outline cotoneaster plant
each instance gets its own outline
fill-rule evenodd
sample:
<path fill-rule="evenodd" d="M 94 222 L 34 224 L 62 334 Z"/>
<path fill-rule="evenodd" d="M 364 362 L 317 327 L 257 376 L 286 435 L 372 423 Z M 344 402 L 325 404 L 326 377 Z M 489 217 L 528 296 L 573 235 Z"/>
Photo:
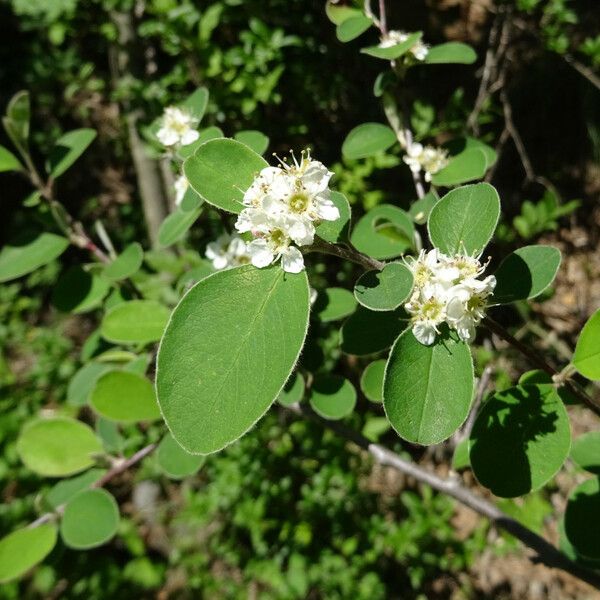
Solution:
<path fill-rule="evenodd" d="M 87 549 L 109 542 L 119 527 L 119 506 L 105 487 L 119 474 L 145 460 L 153 460 L 166 476 L 177 479 L 193 476 L 202 466 L 203 456 L 223 449 L 247 433 L 275 403 L 331 429 L 371 454 L 375 461 L 400 470 L 467 505 L 532 548 L 540 560 L 567 571 L 600 588 L 597 524 L 600 495 L 597 478 L 589 478 L 573 490 L 562 520 L 562 552 L 461 483 L 456 474 L 445 480 L 347 427 L 342 420 L 356 410 L 357 390 L 348 378 L 305 363 L 303 352 L 311 319 L 340 324 L 339 351 L 353 357 L 365 397 L 382 401 L 387 423 L 406 444 L 433 445 L 452 439 L 479 483 L 501 498 L 524 496 L 549 482 L 569 458 L 593 474 L 598 474 L 598 431 L 572 441 L 566 403 L 582 403 L 600 416 L 600 408 L 574 376 L 600 381 L 600 311 L 586 323 L 570 363 L 558 371 L 541 355 L 516 339 L 492 318 L 496 307 L 537 297 L 550 287 L 562 261 L 559 250 L 550 246 L 529 245 L 501 258 L 491 243 L 502 210 L 498 192 L 482 180 L 496 159 L 494 149 L 473 138 L 455 139 L 445 147 L 415 142 L 402 92 L 407 71 L 445 63 L 471 64 L 477 59 L 471 47 L 453 42 L 430 47 L 421 34 L 387 30 L 384 3 L 376 17 L 367 2 L 362 10 L 330 3 L 326 7 L 340 41 L 347 42 L 375 27 L 380 42 L 361 51 L 385 66 L 373 89 L 383 101 L 388 123 L 359 123 L 345 138 L 341 153 L 354 160 L 386 151 L 402 154 L 401 168 L 411 174 L 417 198 L 408 205 L 379 205 L 353 221 L 348 200 L 335 189 L 335 175 L 306 148 L 273 165 L 262 157 L 270 141 L 258 131 L 244 131 L 229 139 L 216 127 L 199 128 L 209 96 L 203 87 L 144 129 L 149 151 L 166 159 L 176 180 L 176 207 L 160 228 L 160 244 L 166 249 L 181 241 L 195 223 L 218 213 L 225 225 L 216 239 L 206 239 L 205 259 L 194 247 L 163 255 L 136 242 L 116 252 L 103 228 L 98 245 L 55 197 L 54 182 L 68 170 L 96 136 L 92 130 L 75 130 L 58 139 L 41 176 L 29 152 L 29 95 L 22 91 L 10 101 L 3 123 L 17 153 L 0 147 L 0 169 L 24 174 L 35 189 L 26 202 L 38 216 L 54 218 L 54 229 L 26 233 L 0 251 L 0 282 L 16 279 L 59 257 L 71 243 L 93 259 L 62 273 L 52 297 L 56 308 L 73 313 L 101 312 L 100 325 L 84 346 L 83 365 L 71 382 L 64 407 L 39 415 L 22 429 L 16 449 L 26 466 L 43 478 L 61 478 L 40 501 L 41 514 L 34 522 L 0 539 L 0 582 L 21 577 L 50 553 L 59 538 L 70 548 Z M 519 350 L 532 368 L 509 388 L 493 394 L 488 377 L 475 378 L 473 346 L 492 332 Z M 352 263 L 353 290 L 319 285 L 311 290 L 316 265 L 326 255 L 331 264 Z M 137 442 L 115 443 L 139 423 Z"/>

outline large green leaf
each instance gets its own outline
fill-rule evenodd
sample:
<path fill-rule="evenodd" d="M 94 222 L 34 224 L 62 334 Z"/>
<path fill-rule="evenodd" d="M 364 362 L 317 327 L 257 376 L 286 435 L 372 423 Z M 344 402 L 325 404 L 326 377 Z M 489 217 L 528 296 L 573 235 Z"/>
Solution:
<path fill-rule="evenodd" d="M 322 322 L 328 322 L 338 320 L 348 316 L 355 311 L 357 304 L 355 299 L 351 292 L 343 288 L 333 287 L 329 287 L 319 293 L 313 307 L 313 310 Z"/>
<path fill-rule="evenodd" d="M 141 267 L 143 260 L 143 251 L 142 247 L 139 243 L 135 242 L 128 245 L 123 252 L 119 255 L 109 264 L 104 268 L 103 275 L 111 281 L 118 281 L 129 277 L 137 272 Z"/>
<path fill-rule="evenodd" d="M 323 375 L 315 378 L 311 388 L 309 399 L 311 405 L 315 412 L 326 419 L 334 420 L 338 420 L 352 413 L 356 402 L 356 391 L 352 383 L 343 377 L 336 375 Z"/>
<path fill-rule="evenodd" d="M 352 17 L 345 20 L 336 27 L 336 37 L 342 42 L 348 42 L 358 37 L 373 25 L 373 21 L 369 18 L 361 14 L 357 16 Z"/>
<path fill-rule="evenodd" d="M 463 43 L 457 42 L 450 42 L 438 45 L 430 48 L 424 62 L 431 64 L 445 64 L 452 63 L 471 64 L 475 62 L 477 58 L 476 52 L 469 46 Z"/>
<path fill-rule="evenodd" d="M 306 273 L 287 274 L 278 266 L 260 269 L 247 265 L 216 273 L 202 280 L 191 289 L 175 309 L 162 339 L 157 360 L 157 394 L 162 413 L 175 439 L 186 450 L 197 455 L 216 452 L 237 439 L 252 427 L 278 396 L 294 367 L 306 336 L 309 308 L 309 291 Z"/>
<path fill-rule="evenodd" d="M 574 440 L 571 451 L 571 458 L 578 466 L 590 472 L 600 476 L 600 431 L 592 431 L 581 435 Z"/>
<path fill-rule="evenodd" d="M 572 362 L 575 367 L 584 377 L 595 381 L 600 380 L 600 308 L 590 318 L 584 326 L 579 336 L 573 357 Z"/>
<path fill-rule="evenodd" d="M 6 583 L 23 575 L 47 556 L 55 546 L 57 538 L 57 527 L 52 523 L 47 523 L 37 527 L 20 529 L 0 539 L 0 583 Z"/>
<path fill-rule="evenodd" d="M 477 148 L 472 148 L 450 158 L 448 165 L 436 173 L 432 177 L 432 184 L 439 186 L 452 186 L 457 185 L 482 178 L 486 172 L 487 166 L 487 160 L 483 151 Z"/>
<path fill-rule="evenodd" d="M 157 451 L 157 460 L 158 464 L 164 473 L 169 477 L 173 479 L 182 479 L 196 473 L 202 465 L 205 459 L 203 456 L 190 454 L 183 449 L 174 439 L 169 432 L 160 442 Z"/>
<path fill-rule="evenodd" d="M 349 159 L 355 159 L 367 157 L 390 148 L 397 141 L 396 134 L 389 126 L 374 122 L 368 122 L 360 125 L 351 130 L 342 145 L 342 152 L 345 157 Z"/>
<path fill-rule="evenodd" d="M 29 469 L 41 475 L 48 476 L 66 476 L 82 471 L 94 464 L 94 455 L 102 453 L 101 443 L 90 427 L 81 422 L 71 418 L 63 417 L 55 417 L 34 420 L 25 426 L 21 432 L 17 441 L 17 451 L 21 459 Z"/>
<path fill-rule="evenodd" d="M 118 506 L 113 496 L 103 489 L 84 490 L 73 497 L 67 504 L 61 521 L 60 530 L 62 539 L 67 546 L 76 549 L 87 549 L 99 546 L 109 541 L 116 533 L 119 523 L 119 511 Z"/>
<path fill-rule="evenodd" d="M 460 253 L 465 253 L 469 255 L 479 255 L 490 240 L 495 230 L 500 214 L 500 201 L 496 190 L 490 185 L 486 183 L 458 187 L 444 196 L 432 209 L 428 221 L 428 229 L 430 238 L 434 246 L 446 254 L 453 255 Z"/>
<path fill-rule="evenodd" d="M 401 209 L 392 205 L 382 204 L 372 209 L 359 220 L 352 231 L 351 240 L 356 249 L 376 259 L 387 259 L 397 257 L 413 247 L 414 233 L 414 224 L 409 215 Z"/>
<path fill-rule="evenodd" d="M 96 130 L 85 128 L 68 132 L 60 137 L 55 143 L 49 154 L 47 168 L 49 174 L 52 178 L 56 178 L 63 174 L 83 153 L 96 137 Z"/>
<path fill-rule="evenodd" d="M 388 311 L 397 309 L 410 295 L 413 285 L 413 277 L 411 271 L 404 265 L 400 263 L 387 263 L 381 271 L 374 270 L 364 273 L 358 280 L 354 289 L 354 296 L 360 304 L 371 310 L 378 311 Z"/>
<path fill-rule="evenodd" d="M 4 146 L 0 146 L 0 173 L 10 171 L 19 171 L 23 169 L 22 165 L 16 156 L 6 148 Z"/>
<path fill-rule="evenodd" d="M 405 328 L 406 313 L 401 309 L 391 312 L 372 311 L 360 306 L 344 323 L 341 329 L 341 348 L 344 353 L 356 355 L 366 355 L 375 353 L 389 348 L 399 334 Z"/>
<path fill-rule="evenodd" d="M 110 289 L 110 285 L 107 280 L 83 269 L 79 266 L 74 265 L 61 275 L 52 291 L 51 301 L 54 306 L 61 311 L 75 313 L 83 313 L 98 307 Z"/>
<path fill-rule="evenodd" d="M 339 192 L 333 191 L 331 194 L 331 199 L 339 211 L 340 217 L 333 221 L 322 221 L 316 228 L 316 234 L 322 239 L 331 243 L 337 243 L 347 239 L 349 230 L 351 215 L 351 211 L 349 203 L 345 196 Z"/>
<path fill-rule="evenodd" d="M 101 324 L 101 334 L 106 340 L 117 343 L 150 343 L 160 339 L 169 317 L 170 312 L 168 308 L 156 301 L 150 300 L 134 300 L 118 304 L 109 310 L 105 315 Z"/>
<path fill-rule="evenodd" d="M 396 60 L 409 51 L 420 39 L 422 35 L 422 32 L 414 32 L 405 41 L 397 44 L 396 45 L 383 48 L 379 46 L 368 47 L 361 50 L 361 52 L 370 56 L 386 60 Z"/>
<path fill-rule="evenodd" d="M 429 445 L 441 442 L 454 433 L 467 417 L 472 400 L 474 380 L 472 359 L 468 345 L 448 334 L 441 335 L 433 345 L 427 346 L 420 343 L 409 328 L 400 336 L 391 350 L 385 373 L 383 399 L 386 414 L 396 432 L 404 439 L 414 443 Z"/>
<path fill-rule="evenodd" d="M 561 262 L 561 254 L 558 249 L 550 246 L 534 245 L 521 248 L 510 254 L 502 261 L 495 274 L 497 282 L 492 301 L 503 304 L 538 296 L 551 284 L 555 277 Z"/>
<path fill-rule="evenodd" d="M 26 232 L 14 239 L 2 248 L 0 252 L 0 283 L 21 277 L 54 260 L 64 252 L 70 243 L 67 238 L 51 233 L 37 233 Z"/>
<path fill-rule="evenodd" d="M 89 401 L 94 410 L 106 419 L 125 423 L 143 421 L 151 421 L 160 418 L 160 413 L 152 384 L 147 378 L 131 372 L 113 370 L 103 374 L 97 380 L 91 393 Z"/>
<path fill-rule="evenodd" d="M 239 141 L 224 138 L 211 140 L 200 146 L 184 163 L 184 172 L 192 188 L 207 202 L 222 209 L 235 213 L 240 213 L 243 207 L 241 202 L 245 191 L 249 188 L 255 177 L 268 163 L 259 155 Z"/>
<path fill-rule="evenodd" d="M 535 385 L 527 384 L 514 387 L 496 394 L 486 402 L 478 415 L 470 437 L 469 450 L 472 469 L 479 482 L 499 497 L 517 497 L 538 489 L 556 474 L 569 454 L 570 446 L 570 428 L 568 416 L 561 399 L 551 384 Z"/>
<path fill-rule="evenodd" d="M 194 208 L 190 209 L 181 207 L 177 210 L 166 217 L 159 229 L 159 242 L 162 247 L 167 247 L 182 239 L 183 237 L 196 221 L 202 211 L 201 203 Z"/>

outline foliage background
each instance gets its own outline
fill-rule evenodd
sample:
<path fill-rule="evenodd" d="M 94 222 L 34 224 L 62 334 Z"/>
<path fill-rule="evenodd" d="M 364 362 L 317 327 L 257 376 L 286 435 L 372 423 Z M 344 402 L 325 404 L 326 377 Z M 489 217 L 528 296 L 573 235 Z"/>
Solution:
<path fill-rule="evenodd" d="M 447 499 L 376 469 L 329 434 L 275 413 L 235 446 L 208 461 L 198 477 L 179 486 L 161 478 L 151 464 L 118 482 L 115 491 L 127 517 L 116 541 L 105 548 L 79 554 L 58 548 L 30 580 L 2 587 L 1 598 L 209 597 L 294 598 L 391 598 L 532 597 L 531 574 L 518 573 L 505 553 L 516 549 L 508 539 L 495 539 L 483 523 L 473 522 Z M 260 129 L 271 138 L 270 150 L 280 153 L 307 145 L 338 174 L 338 188 L 349 196 L 356 214 L 383 201 L 405 206 L 413 199 L 408 169 L 389 169 L 400 161 L 393 155 L 356 161 L 341 160 L 340 149 L 344 137 L 357 123 L 384 118 L 369 92 L 378 73 L 376 62 L 357 53 L 362 43 L 340 44 L 320 1 L 292 0 L 203 2 L 91 0 L 0 1 L 0 106 L 19 89 L 29 88 L 33 97 L 33 148 L 43 156 L 59 133 L 85 125 L 99 130 L 99 139 L 57 191 L 71 212 L 87 224 L 100 219 L 117 244 L 147 237 L 129 145 L 127 115 L 139 110 L 141 125 L 201 84 L 212 93 L 205 124 L 219 125 L 228 136 L 241 129 Z M 389 2 L 391 26 L 408 30 L 422 29 L 429 43 L 460 39 L 476 47 L 480 59 L 474 67 L 452 66 L 410 74 L 414 130 L 441 143 L 452 133 L 463 133 L 475 99 L 494 14 L 505 10 L 511 25 L 499 84 L 509 97 L 515 122 L 531 165 L 524 168 L 523 157 L 511 139 L 505 139 L 503 107 L 496 96 L 484 102 L 477 123 L 484 140 L 502 151 L 492 181 L 503 198 L 505 221 L 499 243 L 510 249 L 515 242 L 549 237 L 567 253 L 554 298 L 534 306 L 531 330 L 523 333 L 536 339 L 535 327 L 545 323 L 558 331 L 558 339 L 545 341 L 552 353 L 571 345 L 584 320 L 600 303 L 600 290 L 591 283 L 600 272 L 597 256 L 600 137 L 598 90 L 590 80 L 600 63 L 599 14 L 594 1 L 534 0 L 472 2 L 460 0 Z M 37 502 L 38 481 L 18 461 L 13 443 L 23 422 L 38 410 L 63 404 L 69 379 L 79 366 L 83 342 L 94 326 L 94 316 L 64 317 L 48 301 L 61 267 L 54 263 L 20 281 L 0 287 L 0 491 L 0 530 L 5 533 L 30 520 Z M 30 222 L 32 212 L 21 205 L 30 188 L 16 176 L 2 176 L 0 234 L 3 241 Z M 556 481 L 554 491 L 530 497 L 526 510 L 516 505 L 510 509 L 541 527 L 566 482 Z M 561 221 L 539 207 L 548 189 L 563 203 L 578 198 L 579 209 Z M 126 70 L 119 67 L 119 15 L 128 14 L 134 38 Z M 547 597 L 579 597 L 571 583 L 539 574 Z M 449 457 L 408 447 L 412 455 L 441 469 Z M 218 227 L 208 221 L 192 234 L 193 245 Z M 497 388 L 512 375 L 505 364 L 495 375 Z M 378 412 L 364 403 L 357 425 Z M 519 318 L 514 309 L 506 309 L 508 323 Z M 69 250 L 65 260 L 77 262 L 77 250 Z M 572 57 L 589 75 L 573 68 Z"/>

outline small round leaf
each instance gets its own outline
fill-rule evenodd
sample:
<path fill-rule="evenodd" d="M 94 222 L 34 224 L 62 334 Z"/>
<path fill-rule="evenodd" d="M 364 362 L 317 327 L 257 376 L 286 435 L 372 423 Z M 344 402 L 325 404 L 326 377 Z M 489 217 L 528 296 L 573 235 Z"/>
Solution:
<path fill-rule="evenodd" d="M 573 357 L 572 362 L 578 372 L 588 379 L 595 381 L 600 380 L 600 308 L 590 318 L 584 326 L 579 336 Z"/>
<path fill-rule="evenodd" d="M 282 406 L 290 406 L 302 400 L 305 390 L 305 384 L 303 376 L 300 373 L 296 372 L 290 378 L 285 385 L 277 400 Z"/>
<path fill-rule="evenodd" d="M 360 304 L 373 311 L 387 311 L 394 310 L 403 304 L 410 294 L 413 286 L 413 277 L 411 271 L 404 265 L 400 263 L 387 263 L 381 271 L 374 270 L 364 273 L 358 280 L 354 289 L 354 296 Z"/>
<path fill-rule="evenodd" d="M 158 302 L 151 300 L 133 300 L 116 305 L 105 314 L 101 324 L 101 334 L 106 340 L 117 343 L 150 343 L 160 339 L 170 315 L 169 309 Z"/>
<path fill-rule="evenodd" d="M 349 159 L 355 159 L 367 157 L 390 148 L 397 140 L 396 135 L 390 127 L 379 123 L 372 122 L 362 124 L 352 129 L 346 138 L 342 146 L 342 154 Z"/>
<path fill-rule="evenodd" d="M 380 403 L 383 401 L 383 383 L 386 361 L 382 359 L 371 362 L 364 370 L 360 380 L 360 386 L 363 393 L 370 401 Z"/>
<path fill-rule="evenodd" d="M 190 454 L 183 449 L 174 439 L 169 432 L 161 441 L 157 450 L 157 459 L 160 467 L 171 479 L 182 479 L 196 473 L 205 461 L 204 456 Z"/>
<path fill-rule="evenodd" d="M 316 376 L 312 386 L 309 399 L 312 407 L 314 411 L 325 419 L 334 420 L 339 420 L 352 413 L 356 403 L 356 391 L 353 385 L 348 380 L 343 377 L 335 375 Z"/>
<path fill-rule="evenodd" d="M 318 295 L 313 307 L 314 311 L 322 322 L 328 322 L 338 320 L 348 316 L 355 311 L 357 304 L 355 299 L 351 292 L 343 288 L 332 287 L 321 291 Z"/>
<path fill-rule="evenodd" d="M 103 274 L 106 278 L 112 281 L 118 281 L 129 277 L 138 271 L 142 264 L 143 260 L 143 251 L 142 247 L 139 243 L 135 242 L 126 247 L 124 251 L 104 269 Z"/>

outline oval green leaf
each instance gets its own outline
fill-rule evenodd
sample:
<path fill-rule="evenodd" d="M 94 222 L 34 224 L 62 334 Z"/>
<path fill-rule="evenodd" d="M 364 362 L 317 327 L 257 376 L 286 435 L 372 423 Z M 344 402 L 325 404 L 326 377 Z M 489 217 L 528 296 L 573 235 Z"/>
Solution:
<path fill-rule="evenodd" d="M 234 138 L 247 146 L 257 154 L 262 155 L 267 150 L 269 143 L 269 138 L 261 132 L 256 130 L 246 130 L 238 132 L 234 136 Z"/>
<path fill-rule="evenodd" d="M 558 249 L 550 246 L 534 245 L 521 248 L 510 254 L 503 260 L 495 273 L 497 283 L 493 296 L 493 302 L 503 304 L 525 299 L 536 297 L 549 287 L 554 279 L 561 263 L 561 254 Z"/>
<path fill-rule="evenodd" d="M 483 151 L 476 148 L 472 148 L 450 158 L 448 165 L 436 173 L 432 177 L 432 182 L 434 185 L 447 187 L 457 185 L 482 178 L 485 174 L 487 167 L 487 160 Z"/>
<path fill-rule="evenodd" d="M 149 380 L 135 373 L 124 371 L 110 371 L 98 378 L 90 396 L 90 404 L 96 412 L 107 419 L 124 423 L 143 421 L 151 421 L 160 418 L 160 411 L 157 404 L 153 386 Z"/>
<path fill-rule="evenodd" d="M 196 473 L 205 461 L 205 457 L 188 453 L 176 442 L 169 432 L 160 442 L 157 451 L 157 458 L 158 464 L 163 472 L 169 477 L 173 479 L 182 479 Z"/>
<path fill-rule="evenodd" d="M 600 476 L 600 431 L 593 431 L 581 435 L 574 440 L 571 451 L 571 458 L 579 467 Z"/>
<path fill-rule="evenodd" d="M 57 538 L 57 527 L 50 522 L 37 527 L 20 529 L 0 539 L 0 583 L 6 583 L 23 575 L 47 556 L 55 546 Z"/>
<path fill-rule="evenodd" d="M 69 241 L 64 237 L 51 233 L 46 232 L 38 234 L 27 232 L 19 236 L 4 246 L 0 252 L 0 283 L 18 278 L 31 272 L 55 259 L 63 253 L 69 245 Z"/>
<path fill-rule="evenodd" d="M 382 359 L 371 362 L 362 373 L 360 381 L 360 386 L 363 393 L 371 402 L 381 403 L 383 400 L 383 382 L 386 363 L 386 360 Z"/>
<path fill-rule="evenodd" d="M 194 208 L 187 210 L 180 208 L 166 217 L 159 229 L 159 244 L 163 247 L 167 247 L 181 240 L 198 218 L 202 210 L 201 204 Z"/>
<path fill-rule="evenodd" d="M 209 95 L 208 89 L 204 87 L 200 87 L 187 97 L 184 101 L 179 104 L 180 107 L 188 109 L 197 120 L 201 120 L 204 115 L 208 103 Z"/>
<path fill-rule="evenodd" d="M 277 399 L 278 403 L 283 406 L 290 406 L 301 401 L 304 395 L 305 389 L 305 384 L 303 376 L 299 373 L 295 372 L 286 383 L 283 389 Z"/>
<path fill-rule="evenodd" d="M 32 421 L 23 428 L 17 441 L 17 451 L 24 464 L 33 471 L 43 476 L 58 477 L 74 474 L 94 465 L 94 455 L 102 453 L 102 446 L 92 429 L 83 423 L 74 419 L 65 417 L 55 417 Z"/>
<path fill-rule="evenodd" d="M 469 447 L 471 466 L 478 481 L 498 497 L 517 497 L 538 489 L 556 474 L 569 454 L 570 446 L 570 423 L 564 406 L 553 385 L 522 385 L 497 393 L 487 401 L 477 416 L 470 438 Z"/>
<path fill-rule="evenodd" d="M 393 60 L 397 59 L 409 51 L 417 41 L 419 41 L 422 35 L 422 32 L 415 32 L 408 37 L 405 41 L 393 46 L 383 48 L 379 46 L 374 46 L 362 49 L 361 52 L 370 56 L 386 60 Z"/>
<path fill-rule="evenodd" d="M 341 348 L 344 353 L 356 355 L 366 355 L 375 353 L 389 348 L 400 333 L 405 328 L 406 314 L 402 308 L 392 312 L 371 311 L 359 305 L 357 309 L 344 323 L 341 329 Z"/>
<path fill-rule="evenodd" d="M 379 311 L 387 311 L 394 310 L 403 304 L 410 294 L 413 286 L 413 277 L 411 271 L 404 265 L 400 263 L 387 263 L 381 271 L 374 270 L 364 273 L 358 280 L 354 289 L 354 296 L 359 303 L 370 310 Z"/>
<path fill-rule="evenodd" d="M 56 178 L 63 174 L 83 153 L 96 137 L 96 131 L 88 128 L 84 128 L 69 132 L 61 136 L 55 143 L 49 154 L 48 163 L 48 170 L 50 177 Z"/>
<path fill-rule="evenodd" d="M 199 131 L 199 138 L 194 142 L 185 146 L 180 147 L 177 152 L 180 158 L 183 160 L 193 155 L 197 148 L 206 142 L 213 139 L 223 138 L 223 132 L 219 127 L 211 126 Z"/>
<path fill-rule="evenodd" d="M 113 496 L 103 489 L 94 489 L 80 492 L 69 501 L 65 508 L 60 527 L 60 533 L 63 541 L 68 547 L 76 549 L 87 549 L 97 547 L 106 543 L 116 534 L 120 519 L 118 506 Z"/>
<path fill-rule="evenodd" d="M 496 190 L 486 182 L 457 188 L 444 196 L 432 209 L 428 221 L 429 237 L 434 246 L 446 254 L 451 255 L 462 253 L 470 255 L 478 255 L 482 252 L 493 235 L 500 215 L 500 201 Z"/>
<path fill-rule="evenodd" d="M 464 43 L 456 42 L 450 42 L 438 45 L 430 48 L 424 62 L 431 64 L 447 64 L 451 63 L 468 64 L 474 63 L 477 59 L 477 55 L 473 48 Z"/>
<path fill-rule="evenodd" d="M 433 345 L 425 346 L 417 340 L 411 330 L 406 330 L 398 339 L 391 350 L 385 372 L 383 401 L 386 414 L 395 431 L 405 440 L 424 445 L 436 444 L 450 437 L 466 419 L 471 405 L 474 381 L 472 357 L 468 345 L 448 334 L 441 335 Z"/>
<path fill-rule="evenodd" d="M 349 159 L 355 159 L 367 157 L 390 148 L 397 140 L 396 135 L 390 127 L 381 123 L 369 122 L 360 125 L 351 130 L 342 145 L 342 154 Z"/>
<path fill-rule="evenodd" d="M 90 362 L 81 367 L 75 374 L 70 381 L 67 390 L 67 403 L 73 406 L 82 406 L 87 404 L 89 396 L 98 378 L 104 373 L 111 370 L 111 366 L 107 364 L 103 364 L 98 362 Z"/>
<path fill-rule="evenodd" d="M 135 242 L 126 247 L 122 253 L 108 265 L 104 269 L 103 274 L 106 278 L 112 281 L 119 281 L 127 278 L 136 273 L 141 267 L 143 260 L 143 251 L 142 247 L 139 243 Z"/>
<path fill-rule="evenodd" d="M 332 420 L 339 420 L 351 414 L 354 409 L 356 402 L 356 391 L 352 383 L 343 377 L 336 375 L 325 375 L 316 377 L 311 388 L 309 399 L 311 406 L 315 412 L 325 419 Z"/>
<path fill-rule="evenodd" d="M 110 284 L 103 278 L 86 271 L 78 266 L 72 266 L 60 277 L 53 289 L 51 299 L 53 305 L 60 311 L 77 314 L 92 310 L 100 305 L 110 288 Z"/>
<path fill-rule="evenodd" d="M 584 326 L 579 336 L 573 357 L 572 362 L 580 374 L 589 379 L 596 381 L 600 380 L 600 308 L 590 318 Z"/>
<path fill-rule="evenodd" d="M 249 188 L 258 172 L 269 165 L 260 155 L 238 141 L 224 138 L 211 140 L 197 148 L 194 154 L 185 161 L 183 170 L 192 188 L 207 202 L 217 207 L 230 212 L 239 213 L 243 209 L 242 201 L 245 190 Z"/>
<path fill-rule="evenodd" d="M 328 322 L 338 320 L 348 316 L 355 311 L 357 304 L 355 299 L 351 292 L 345 289 L 336 287 L 331 287 L 321 291 L 319 293 L 313 307 L 314 311 L 322 322 Z"/>
<path fill-rule="evenodd" d="M 19 171 L 23 169 L 22 165 L 16 156 L 6 148 L 4 146 L 0 146 L 0 172 Z"/>
<path fill-rule="evenodd" d="M 247 265 L 216 273 L 200 281 L 186 294 L 173 313 L 161 342 L 157 362 L 157 394 L 162 413 L 174 437 L 189 453 L 202 454 L 216 452 L 237 439 L 252 427 L 263 415 L 282 390 L 296 363 L 306 335 L 309 309 L 309 288 L 305 271 L 297 275 L 286 273 L 278 266 L 260 269 Z"/>
<path fill-rule="evenodd" d="M 352 17 L 345 20 L 336 27 L 336 35 L 339 41 L 344 42 L 348 42 L 357 38 L 358 37 L 373 25 L 373 21 L 369 18 L 361 14 L 357 16 Z"/>
<path fill-rule="evenodd" d="M 82 491 L 87 489 L 104 475 L 108 471 L 98 468 L 92 468 L 85 472 L 72 478 L 61 480 L 52 487 L 44 497 L 44 503 L 48 505 L 52 510 L 55 510 L 72 499 L 75 495 Z"/>
<path fill-rule="evenodd" d="M 169 318 L 170 310 L 158 302 L 151 300 L 133 300 L 116 305 L 105 314 L 101 324 L 101 334 L 106 340 L 117 343 L 147 343 L 154 342 L 160 339 Z"/>

